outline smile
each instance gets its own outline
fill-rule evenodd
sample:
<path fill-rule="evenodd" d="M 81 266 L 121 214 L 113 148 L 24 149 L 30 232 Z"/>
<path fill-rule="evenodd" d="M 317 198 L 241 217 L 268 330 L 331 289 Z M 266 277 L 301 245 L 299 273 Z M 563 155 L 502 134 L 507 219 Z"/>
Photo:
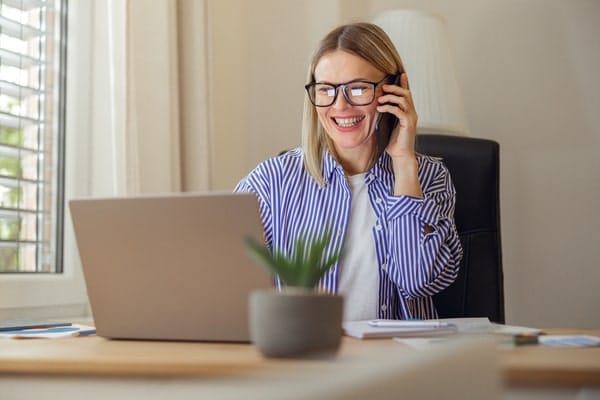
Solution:
<path fill-rule="evenodd" d="M 365 117 L 363 116 L 358 116 L 360 117 L 342 118 L 332 118 L 332 119 L 336 124 L 337 125 L 344 128 L 348 128 L 356 125 L 362 121 Z"/>

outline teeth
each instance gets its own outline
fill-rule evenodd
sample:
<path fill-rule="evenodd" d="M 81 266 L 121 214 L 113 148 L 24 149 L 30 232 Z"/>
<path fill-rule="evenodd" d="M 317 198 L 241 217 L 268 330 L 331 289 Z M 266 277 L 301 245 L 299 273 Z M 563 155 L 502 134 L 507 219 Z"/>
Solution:
<path fill-rule="evenodd" d="M 350 127 L 355 125 L 361 121 L 363 120 L 364 116 L 359 116 L 361 117 L 343 118 L 336 118 L 334 119 L 337 125 L 341 127 Z"/>

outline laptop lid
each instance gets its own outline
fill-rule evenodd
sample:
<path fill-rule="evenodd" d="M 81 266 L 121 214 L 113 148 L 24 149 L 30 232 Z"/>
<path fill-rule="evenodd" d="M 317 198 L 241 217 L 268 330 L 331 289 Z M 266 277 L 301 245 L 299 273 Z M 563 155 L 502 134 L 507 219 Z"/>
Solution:
<path fill-rule="evenodd" d="M 249 292 L 257 288 L 272 287 L 272 278 L 249 258 L 243 241 L 245 236 L 249 235 L 261 240 L 263 233 L 257 200 L 254 194 L 244 193 L 212 194 L 183 194 L 141 197 L 74 200 L 69 203 L 89 299 L 98 335 L 111 338 L 161 340 L 220 341 L 249 341 L 247 306 Z"/>

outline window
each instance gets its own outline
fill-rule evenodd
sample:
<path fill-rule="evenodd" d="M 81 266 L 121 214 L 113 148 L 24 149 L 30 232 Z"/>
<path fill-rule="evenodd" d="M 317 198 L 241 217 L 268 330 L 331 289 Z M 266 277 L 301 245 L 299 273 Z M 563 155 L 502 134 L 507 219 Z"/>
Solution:
<path fill-rule="evenodd" d="M 62 272 L 63 193 L 64 157 L 64 100 L 66 45 L 66 0 L 0 0 L 0 273 Z"/>

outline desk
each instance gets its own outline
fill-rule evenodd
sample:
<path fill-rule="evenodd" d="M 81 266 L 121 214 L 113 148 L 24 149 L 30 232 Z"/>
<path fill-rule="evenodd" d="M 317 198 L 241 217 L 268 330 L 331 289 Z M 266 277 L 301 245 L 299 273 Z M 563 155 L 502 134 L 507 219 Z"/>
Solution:
<path fill-rule="evenodd" d="M 19 382 L 21 378 L 42 377 L 47 379 L 68 377 L 70 383 L 75 378 L 124 378 L 135 380 L 160 379 L 167 381 L 183 378 L 190 382 L 199 378 L 204 385 L 214 380 L 222 383 L 231 378 L 236 382 L 258 379 L 262 382 L 284 382 L 298 371 L 307 372 L 307 383 L 313 378 L 323 379 L 323 374 L 333 374 L 337 371 L 346 371 L 342 375 L 350 376 L 355 372 L 360 378 L 371 371 L 374 377 L 389 370 L 381 361 L 383 356 L 399 370 L 414 362 L 420 362 L 426 359 L 421 351 L 408 348 L 390 339 L 362 340 L 344 337 L 339 355 L 335 359 L 317 360 L 274 360 L 262 358 L 252 345 L 236 344 L 154 342 L 107 340 L 99 337 L 47 340 L 0 340 L 0 376 Z M 498 361 L 504 387 L 555 388 L 600 387 L 600 348 L 546 348 L 534 346 L 525 346 L 509 349 L 491 349 Z M 452 359 L 453 368 L 448 369 L 448 364 L 437 366 L 438 372 L 433 379 L 437 382 L 442 374 L 457 374 L 474 363 L 484 366 L 496 362 L 478 349 L 473 350 L 467 346 L 453 352 L 446 352 Z M 357 364 L 371 366 L 360 371 L 355 371 Z M 600 330 L 580 332 L 600 335 Z M 397 365 L 397 360 L 405 360 L 405 366 Z M 550 330 L 551 333 L 565 333 L 565 331 Z M 482 379 L 492 382 L 487 374 Z M 466 374 L 467 381 L 473 377 Z"/>
<path fill-rule="evenodd" d="M 84 393 L 86 399 L 188 399 L 298 399 L 374 399 L 397 398 L 398 392 L 410 399 L 463 398 L 499 399 L 500 387 L 494 342 L 489 341 L 457 341 L 439 346 L 433 351 L 406 348 L 391 340 L 362 341 L 345 337 L 336 358 L 279 360 L 262 358 L 253 346 L 240 344 L 153 342 L 107 340 L 98 337 L 50 340 L 0 340 L 0 396 L 1 400 L 24 399 L 41 397 L 80 400 Z"/>
<path fill-rule="evenodd" d="M 544 386 L 561 387 L 600 386 L 600 348 L 587 349 L 579 348 L 544 348 L 528 346 L 525 346 L 501 352 L 501 365 L 504 376 L 504 381 L 507 385 L 518 386 Z"/>

